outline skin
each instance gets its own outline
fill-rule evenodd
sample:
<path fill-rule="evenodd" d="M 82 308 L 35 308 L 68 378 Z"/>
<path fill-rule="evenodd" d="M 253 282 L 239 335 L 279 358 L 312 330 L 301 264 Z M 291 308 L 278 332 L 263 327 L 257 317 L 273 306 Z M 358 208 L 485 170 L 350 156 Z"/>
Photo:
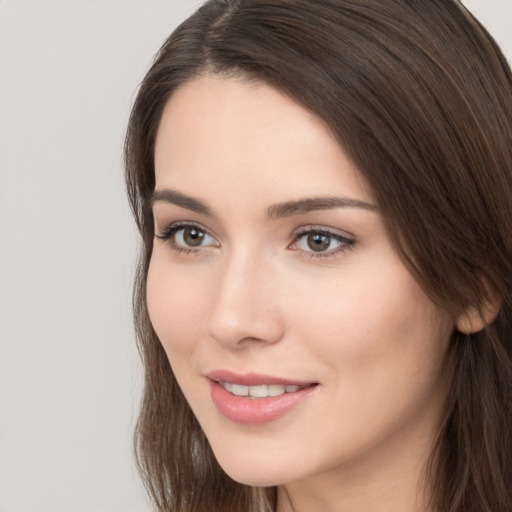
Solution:
<path fill-rule="evenodd" d="M 382 219 L 360 175 L 321 120 L 272 87 L 236 79 L 205 76 L 186 84 L 173 94 L 163 113 L 155 150 L 156 190 L 161 195 L 154 200 L 155 234 L 161 236 L 175 222 L 198 224 L 205 235 L 199 247 L 188 247 L 183 228 L 165 241 L 156 237 L 148 275 L 147 295 L 150 317 L 180 385 L 207 436 L 220 465 L 233 479 L 253 486 L 279 485 L 279 511 L 409 512 L 427 510 L 421 475 L 436 433 L 450 377 L 449 339 L 456 322 L 435 306 L 420 288 L 390 244 Z M 242 425 L 226 419 L 212 402 L 207 372 L 225 368 L 240 374 L 251 372 L 318 383 L 309 397 L 283 417 L 263 425 Z M 296 213 L 278 218 L 268 218 L 268 208 L 284 202 L 327 196 L 343 197 L 364 202 L 370 206 L 348 206 Z M 175 205 L 160 193 L 169 189 L 202 201 L 211 212 L 192 211 L 189 204 Z M 328 231 L 343 239 L 328 238 L 326 251 L 313 252 L 303 230 Z"/>

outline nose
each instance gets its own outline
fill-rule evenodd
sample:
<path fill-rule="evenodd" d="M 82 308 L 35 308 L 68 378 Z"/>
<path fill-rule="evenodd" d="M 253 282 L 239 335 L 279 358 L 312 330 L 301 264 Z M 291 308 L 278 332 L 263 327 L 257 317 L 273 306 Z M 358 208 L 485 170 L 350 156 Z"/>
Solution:
<path fill-rule="evenodd" d="M 230 349 L 238 349 L 251 344 L 272 344 L 278 342 L 284 334 L 284 324 L 281 313 L 280 292 L 275 272 L 273 272 L 271 262 L 244 253 L 237 255 L 233 255 L 225 261 L 217 271 L 218 277 L 210 306 L 210 310 L 207 319 L 207 332 L 218 343 Z"/>

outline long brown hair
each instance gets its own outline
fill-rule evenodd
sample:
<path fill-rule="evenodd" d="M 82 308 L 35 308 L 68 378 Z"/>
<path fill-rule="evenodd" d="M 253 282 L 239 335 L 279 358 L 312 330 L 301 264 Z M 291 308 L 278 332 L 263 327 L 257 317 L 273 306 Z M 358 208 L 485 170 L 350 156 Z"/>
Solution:
<path fill-rule="evenodd" d="M 134 294 L 135 320 L 140 350 L 145 368 L 145 387 L 135 441 L 139 466 L 147 487 L 159 511 L 259 512 L 276 510 L 276 490 L 251 488 L 234 482 L 221 470 L 175 379 L 161 345 L 149 322 L 145 298 L 146 277 L 153 244 L 153 217 L 148 202 L 154 188 L 154 144 L 163 107 L 176 88 L 202 74 L 235 75 L 273 85 L 322 118 L 366 180 L 384 218 L 392 243 L 427 295 L 455 316 L 499 297 L 501 308 L 495 321 L 476 334 L 453 333 L 455 367 L 445 413 L 426 473 L 434 510 L 442 512 L 510 512 L 512 508 L 512 78 L 510 68 L 490 34 L 455 0 L 209 0 L 167 38 L 142 83 L 131 115 L 126 140 L 126 178 L 129 197 L 143 241 Z"/>

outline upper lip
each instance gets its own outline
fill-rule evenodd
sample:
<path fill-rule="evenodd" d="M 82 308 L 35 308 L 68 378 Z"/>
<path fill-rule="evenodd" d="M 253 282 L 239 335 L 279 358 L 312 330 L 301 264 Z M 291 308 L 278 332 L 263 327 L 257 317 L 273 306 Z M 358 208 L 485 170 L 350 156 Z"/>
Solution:
<path fill-rule="evenodd" d="M 229 370 L 219 369 L 207 373 L 206 377 L 213 381 L 230 383 L 248 386 L 271 385 L 280 385 L 284 386 L 291 385 L 305 386 L 315 384 L 313 381 L 308 381 L 292 379 L 254 373 L 245 373 L 241 374 L 233 372 Z"/>

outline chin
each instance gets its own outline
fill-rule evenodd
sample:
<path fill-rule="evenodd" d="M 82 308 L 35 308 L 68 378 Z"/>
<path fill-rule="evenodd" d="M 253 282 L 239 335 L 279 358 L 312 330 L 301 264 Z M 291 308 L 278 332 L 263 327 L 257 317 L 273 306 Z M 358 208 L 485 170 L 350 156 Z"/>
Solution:
<path fill-rule="evenodd" d="M 278 463 L 260 458 L 256 460 L 234 453 L 230 454 L 219 454 L 220 456 L 215 455 L 220 466 L 229 477 L 240 484 L 256 487 L 270 487 L 284 484 L 295 478 L 294 475 L 290 475 L 290 471 L 283 467 L 280 467 Z"/>
<path fill-rule="evenodd" d="M 259 471 L 250 467 L 246 467 L 242 469 L 237 468 L 231 472 L 231 468 L 225 468 L 221 466 L 228 476 L 233 480 L 241 484 L 254 487 L 271 487 L 285 484 L 287 479 L 280 478 L 276 475 L 268 475 L 268 471 L 264 470 Z"/>

